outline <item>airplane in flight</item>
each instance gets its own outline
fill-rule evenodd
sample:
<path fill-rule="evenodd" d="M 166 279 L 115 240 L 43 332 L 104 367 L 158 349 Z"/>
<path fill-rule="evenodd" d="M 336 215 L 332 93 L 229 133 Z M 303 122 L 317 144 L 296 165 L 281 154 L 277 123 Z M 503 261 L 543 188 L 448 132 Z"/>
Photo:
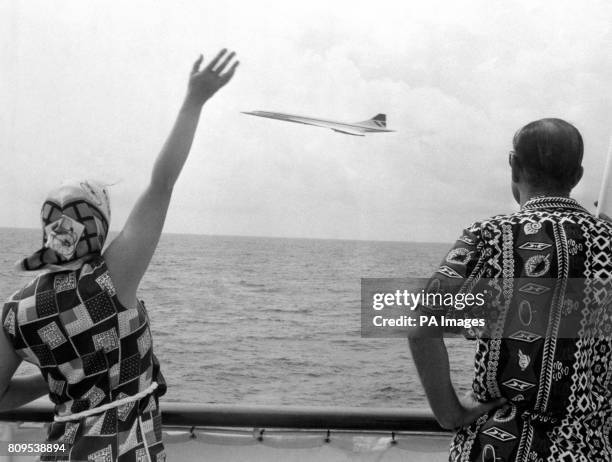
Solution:
<path fill-rule="evenodd" d="M 260 110 L 249 112 L 242 112 L 245 114 L 268 118 L 320 127 L 327 128 L 340 133 L 357 136 L 363 136 L 367 133 L 391 132 L 395 131 L 386 128 L 386 114 L 378 114 L 371 119 L 364 121 L 351 123 L 347 123 L 322 119 L 275 112 L 261 111 Z"/>

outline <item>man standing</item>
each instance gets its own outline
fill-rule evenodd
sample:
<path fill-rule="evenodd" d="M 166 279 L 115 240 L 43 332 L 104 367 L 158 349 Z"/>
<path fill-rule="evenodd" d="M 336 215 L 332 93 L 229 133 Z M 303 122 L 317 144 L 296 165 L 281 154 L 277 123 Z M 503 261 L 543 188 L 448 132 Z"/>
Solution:
<path fill-rule="evenodd" d="M 515 134 L 509 158 L 513 195 L 522 208 L 518 213 L 497 216 L 474 224 L 465 230 L 429 282 L 430 290 L 474 291 L 476 287 L 486 287 L 490 297 L 486 308 L 487 328 L 478 334 L 472 394 L 458 399 L 450 379 L 448 355 L 442 338 L 443 328 L 420 327 L 411 331 L 409 341 L 414 360 L 433 412 L 442 427 L 456 429 L 450 452 L 450 461 L 612 461 L 612 322 L 610 305 L 612 270 L 612 224 L 593 216 L 568 195 L 582 177 L 583 140 L 576 127 L 560 119 L 543 119 L 528 124 Z M 423 305 L 421 313 L 434 316 L 473 317 L 474 312 Z"/>

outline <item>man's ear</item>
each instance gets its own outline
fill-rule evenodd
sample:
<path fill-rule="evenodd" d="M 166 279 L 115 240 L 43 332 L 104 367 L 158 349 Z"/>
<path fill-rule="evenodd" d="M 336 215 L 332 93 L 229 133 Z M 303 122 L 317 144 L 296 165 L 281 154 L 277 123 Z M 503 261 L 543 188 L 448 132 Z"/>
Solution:
<path fill-rule="evenodd" d="M 520 180 L 521 168 L 520 163 L 516 155 L 515 155 L 510 158 L 510 164 L 512 172 L 512 181 L 517 184 Z"/>
<path fill-rule="evenodd" d="M 572 188 L 573 189 L 579 182 L 582 178 L 584 171 L 583 167 L 581 165 L 578 170 L 575 174 L 573 179 Z"/>

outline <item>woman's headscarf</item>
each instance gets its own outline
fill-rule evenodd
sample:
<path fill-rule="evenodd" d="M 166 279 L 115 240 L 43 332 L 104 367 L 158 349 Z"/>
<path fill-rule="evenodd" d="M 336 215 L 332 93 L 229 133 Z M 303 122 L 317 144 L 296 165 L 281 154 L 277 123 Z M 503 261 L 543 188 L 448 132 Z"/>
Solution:
<path fill-rule="evenodd" d="M 16 263 L 19 268 L 26 271 L 38 270 L 59 265 L 63 266 L 101 253 L 108 233 L 110 220 L 110 202 L 106 188 L 97 182 L 90 180 L 71 180 L 65 182 L 49 193 L 42 207 L 41 216 L 43 231 L 43 247 L 30 256 Z"/>

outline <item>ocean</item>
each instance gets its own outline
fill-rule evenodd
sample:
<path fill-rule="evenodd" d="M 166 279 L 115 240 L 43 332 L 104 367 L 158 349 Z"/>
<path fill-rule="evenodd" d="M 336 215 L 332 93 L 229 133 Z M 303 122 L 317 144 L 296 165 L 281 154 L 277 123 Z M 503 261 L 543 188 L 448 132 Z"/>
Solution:
<path fill-rule="evenodd" d="M 371 339 L 360 336 L 360 277 L 429 277 L 443 257 L 450 244 L 240 237 L 164 234 L 139 291 L 139 297 L 145 301 L 152 323 L 154 347 L 168 384 L 168 392 L 163 400 L 204 403 L 329 406 L 428 407 L 404 338 Z M 38 230 L 0 228 L 2 244 L 0 294 L 4 299 L 31 279 L 32 275 L 13 270 L 14 262 L 39 248 L 41 236 Z M 468 390 L 472 373 L 473 343 L 459 338 L 447 340 L 453 378 L 460 392 Z"/>

